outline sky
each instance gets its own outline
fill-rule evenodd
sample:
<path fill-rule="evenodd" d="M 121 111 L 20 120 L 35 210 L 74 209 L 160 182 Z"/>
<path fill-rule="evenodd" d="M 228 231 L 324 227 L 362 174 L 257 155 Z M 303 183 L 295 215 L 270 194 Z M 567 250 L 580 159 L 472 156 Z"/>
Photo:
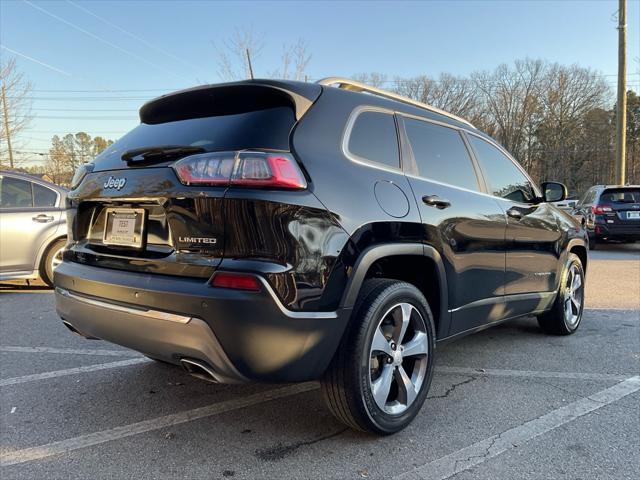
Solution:
<path fill-rule="evenodd" d="M 177 89 L 221 81 L 217 53 L 236 30 L 250 30 L 263 37 L 264 47 L 259 57 L 252 59 L 256 78 L 267 75 L 278 67 L 284 45 L 303 39 L 312 58 L 306 71 L 311 81 L 328 76 L 350 76 L 365 72 L 382 72 L 390 78 L 425 74 L 436 77 L 443 72 L 464 75 L 527 57 L 593 68 L 603 73 L 615 93 L 617 66 L 617 0 L 566 1 L 520 0 L 325 2 L 104 1 L 0 0 L 0 54 L 4 60 L 14 55 L 21 70 L 33 85 L 32 123 L 16 142 L 32 162 L 43 158 L 36 153 L 48 151 L 52 135 L 83 131 L 115 140 L 138 123 L 137 110 L 148 99 Z M 640 0 L 627 0 L 628 87 L 640 91 Z"/>

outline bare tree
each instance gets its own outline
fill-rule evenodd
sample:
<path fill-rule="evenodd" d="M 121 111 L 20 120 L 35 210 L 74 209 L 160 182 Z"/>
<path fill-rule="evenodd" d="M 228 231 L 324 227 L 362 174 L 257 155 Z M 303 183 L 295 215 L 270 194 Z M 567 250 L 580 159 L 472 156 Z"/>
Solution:
<path fill-rule="evenodd" d="M 253 29 L 244 30 L 236 29 L 234 33 L 230 38 L 223 41 L 221 48 L 217 48 L 219 74 L 225 81 L 232 81 L 251 78 L 251 74 L 247 60 L 247 51 L 253 63 L 259 57 L 265 45 L 264 34 L 260 33 L 256 33 Z"/>
<path fill-rule="evenodd" d="M 479 106 L 474 84 L 467 79 L 444 73 L 437 80 L 424 75 L 405 80 L 400 78 L 395 79 L 395 91 L 400 94 L 468 119 L 472 122 L 478 120 L 481 110 Z"/>
<path fill-rule="evenodd" d="M 298 41 L 294 44 L 284 46 L 281 58 L 281 68 L 271 73 L 271 77 L 289 80 L 303 81 L 305 78 L 305 72 L 312 56 L 308 52 L 306 42 L 302 39 L 298 39 Z"/>
<path fill-rule="evenodd" d="M 17 137 L 29 124 L 32 118 L 31 113 L 32 102 L 30 95 L 32 89 L 32 85 L 26 78 L 22 72 L 18 70 L 15 58 L 7 58 L 3 55 L 0 59 L 0 81 L 5 88 L 6 108 L 6 124 L 3 111 L 2 125 L 0 131 L 0 165 L 9 165 L 8 146 L 7 138 L 10 136 L 13 150 L 19 150 L 19 146 L 17 141 Z M 5 125 L 8 124 L 8 132 Z"/>
<path fill-rule="evenodd" d="M 473 74 L 472 79 L 481 98 L 486 117 L 483 126 L 488 127 L 501 143 L 529 169 L 532 165 L 532 159 L 530 155 L 530 149 L 533 143 L 534 134 L 541 119 L 539 115 L 540 109 L 538 98 L 538 88 L 545 71 L 545 65 L 541 60 L 527 60 L 516 61 L 513 67 L 504 64 L 499 66 L 492 72 L 484 72 Z"/>
<path fill-rule="evenodd" d="M 610 96 L 609 88 L 602 75 L 590 69 L 577 66 L 565 66 L 554 64 L 549 66 L 537 89 L 537 95 L 541 105 L 541 114 L 543 119 L 536 134 L 539 152 L 537 154 L 541 180 L 554 176 L 562 178 L 571 187 L 579 187 L 578 172 L 583 168 L 587 151 L 578 149 L 580 135 L 584 130 L 584 120 L 589 112 L 606 106 L 606 101 Z M 593 150 L 598 145 L 591 144 L 589 149 Z M 609 178 L 602 178 L 601 181 L 608 182 Z"/>
<path fill-rule="evenodd" d="M 222 41 L 221 48 L 217 49 L 218 72 L 225 81 L 233 81 L 251 78 L 247 55 L 247 51 L 251 59 L 252 65 L 255 65 L 255 61 L 259 58 L 266 45 L 264 34 L 255 32 L 251 29 L 245 30 L 237 29 L 229 39 Z M 306 42 L 302 39 L 298 39 L 295 43 L 283 45 L 280 63 L 277 68 L 271 70 L 266 77 L 301 81 L 305 79 L 305 73 L 311 58 Z"/>
<path fill-rule="evenodd" d="M 387 75 L 383 73 L 375 72 L 369 73 L 362 73 L 354 75 L 353 78 L 355 80 L 366 84 L 376 88 L 380 88 L 389 89 L 389 83 L 390 83 L 387 79 Z"/>

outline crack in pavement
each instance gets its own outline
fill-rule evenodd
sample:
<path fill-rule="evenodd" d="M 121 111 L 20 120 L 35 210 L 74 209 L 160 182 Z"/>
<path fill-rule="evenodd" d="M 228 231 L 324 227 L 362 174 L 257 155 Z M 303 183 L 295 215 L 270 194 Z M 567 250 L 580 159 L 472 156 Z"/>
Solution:
<path fill-rule="evenodd" d="M 280 443 L 274 446 L 256 450 L 255 453 L 259 459 L 267 461 L 278 461 L 292 454 L 300 448 L 304 446 L 308 446 L 336 437 L 350 429 L 348 427 L 329 434 L 322 436 L 312 440 L 296 442 L 288 445 Z"/>
<path fill-rule="evenodd" d="M 456 476 L 458 473 L 462 473 L 464 471 L 472 471 L 474 466 L 469 467 L 458 470 L 458 465 L 463 464 L 469 462 L 474 459 L 486 458 L 495 444 L 500 438 L 504 432 L 495 435 L 486 449 L 483 453 L 469 456 L 465 459 L 456 460 L 452 470 L 452 476 Z"/>
<path fill-rule="evenodd" d="M 448 388 L 443 394 L 439 395 L 427 396 L 427 399 L 437 399 L 446 398 L 455 391 L 458 387 L 472 382 L 482 377 L 478 376 L 468 376 L 468 378 L 461 382 L 455 383 Z"/>

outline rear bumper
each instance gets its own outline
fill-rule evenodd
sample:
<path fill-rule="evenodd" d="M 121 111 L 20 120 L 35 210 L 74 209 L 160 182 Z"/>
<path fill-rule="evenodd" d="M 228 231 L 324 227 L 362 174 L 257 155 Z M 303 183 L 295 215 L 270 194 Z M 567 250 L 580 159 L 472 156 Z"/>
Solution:
<path fill-rule="evenodd" d="M 640 222 L 636 225 L 620 225 L 596 222 L 593 229 L 590 233 L 593 236 L 598 239 L 625 240 L 640 240 Z"/>
<path fill-rule="evenodd" d="M 279 382 L 304 381 L 319 378 L 327 367 L 343 334 L 350 313 L 347 309 L 335 312 L 293 312 L 285 309 L 264 279 L 262 292 L 248 292 L 210 287 L 201 280 L 142 274 L 88 266 L 64 261 L 55 271 L 56 306 L 59 316 L 84 336 L 99 338 L 136 350 L 155 358 L 177 364 L 184 358 L 205 361 L 210 367 L 218 381 L 225 383 L 249 381 Z"/>

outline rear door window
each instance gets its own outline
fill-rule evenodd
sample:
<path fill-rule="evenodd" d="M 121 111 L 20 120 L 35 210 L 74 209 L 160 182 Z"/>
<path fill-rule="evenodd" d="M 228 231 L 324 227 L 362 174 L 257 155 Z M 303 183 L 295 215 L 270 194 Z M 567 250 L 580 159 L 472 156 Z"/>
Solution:
<path fill-rule="evenodd" d="M 0 207 L 7 208 L 33 207 L 32 190 L 32 182 L 27 181 L 6 176 L 0 178 Z"/>
<path fill-rule="evenodd" d="M 476 174 L 468 151 L 459 132 L 454 129 L 415 119 L 404 118 L 405 129 L 417 166 L 420 176 L 441 182 L 475 191 L 479 190 Z"/>
<path fill-rule="evenodd" d="M 479 162 L 486 176 L 490 191 L 493 195 L 517 202 L 524 203 L 529 203 L 536 197 L 535 192 L 531 183 L 518 167 L 514 163 L 510 158 L 505 155 L 497 148 L 490 143 L 474 135 L 468 135 L 470 141 L 476 153 Z"/>
<path fill-rule="evenodd" d="M 33 190 L 33 202 L 35 207 L 54 207 L 56 203 L 57 199 L 57 193 L 51 189 L 35 183 L 34 182 L 32 186 Z"/>
<path fill-rule="evenodd" d="M 356 117 L 348 139 L 348 153 L 355 159 L 379 164 L 395 168 L 400 168 L 399 152 L 395 122 L 393 114 L 375 111 L 363 111 Z"/>

